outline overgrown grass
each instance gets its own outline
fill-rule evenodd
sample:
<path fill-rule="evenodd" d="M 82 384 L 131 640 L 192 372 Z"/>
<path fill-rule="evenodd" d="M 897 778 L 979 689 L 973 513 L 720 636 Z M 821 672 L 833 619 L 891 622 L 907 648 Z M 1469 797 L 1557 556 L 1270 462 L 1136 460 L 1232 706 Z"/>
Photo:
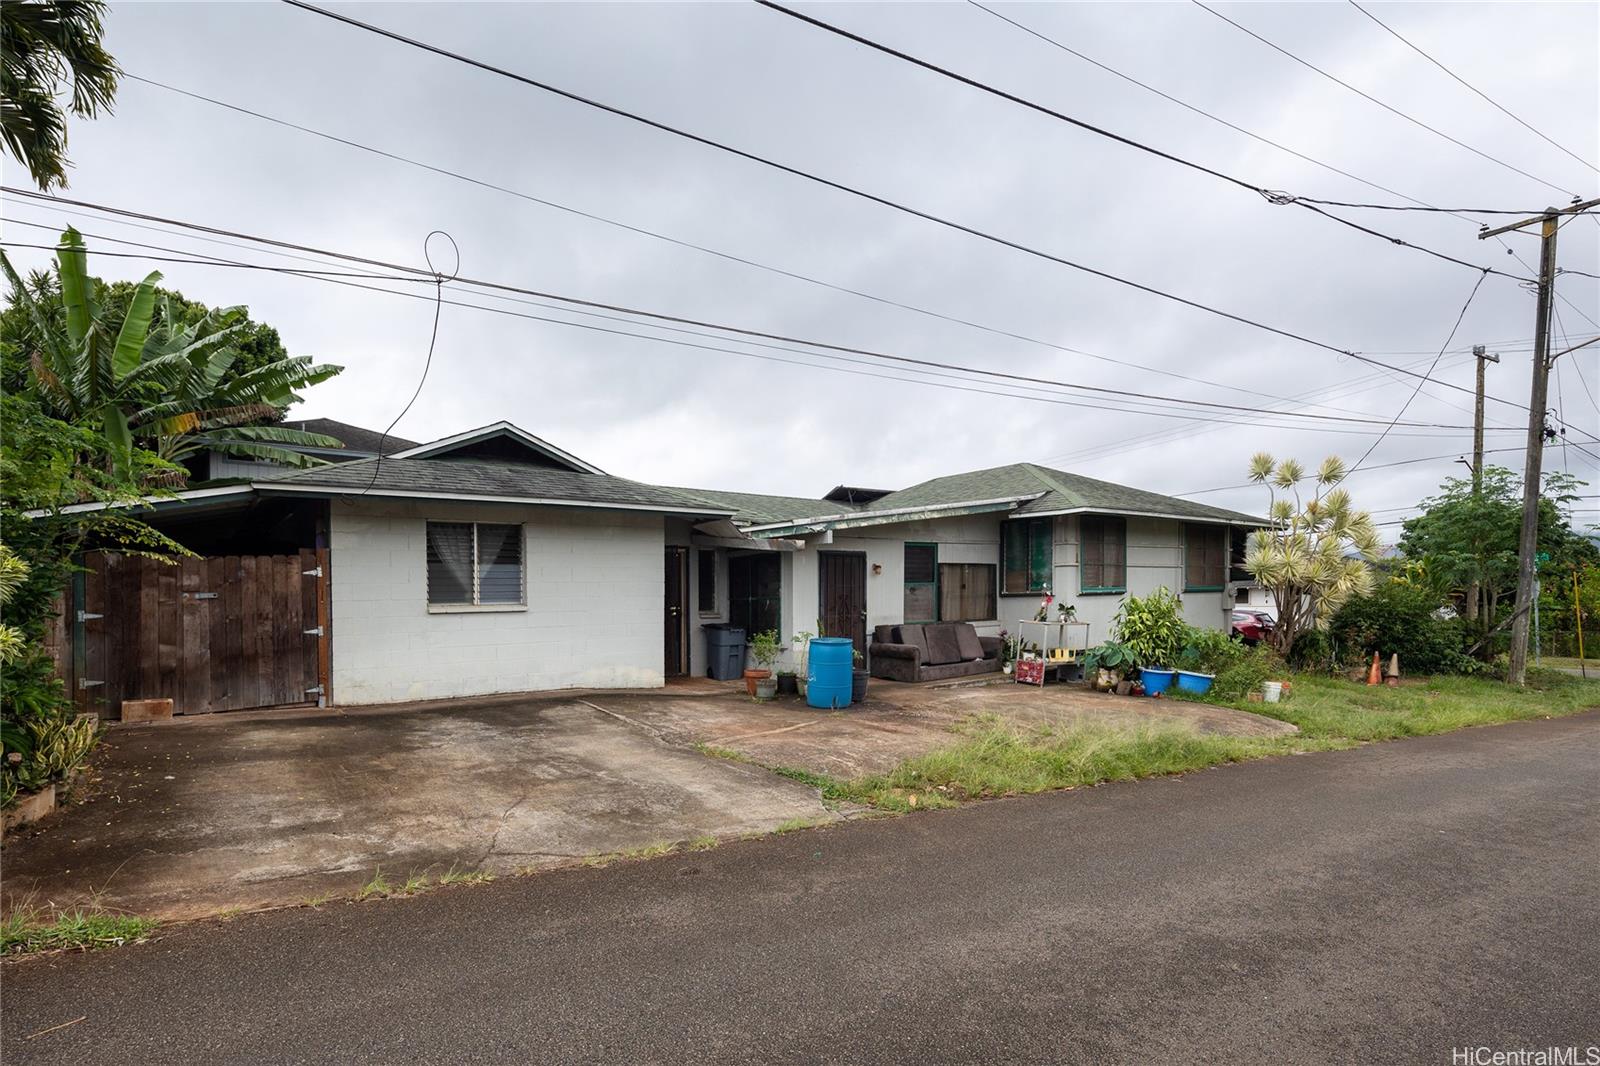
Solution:
<path fill-rule="evenodd" d="M 0 923 L 0 954 L 16 954 L 65 949 L 85 950 L 126 945 L 146 939 L 159 925 L 155 920 L 137 916 L 97 911 L 75 911 L 51 916 L 39 911 L 24 908 L 15 910 Z"/>
<path fill-rule="evenodd" d="M 1542 656 L 1541 665 L 1546 668 L 1556 668 L 1576 670 L 1582 668 L 1586 668 L 1591 678 L 1600 679 L 1600 660 L 1592 656 L 1587 656 L 1581 660 L 1574 656 Z"/>
<path fill-rule="evenodd" d="M 1390 689 L 1311 675 L 1294 675 L 1290 700 L 1277 704 L 1215 701 L 1296 724 L 1302 732 L 1286 737 L 1246 737 L 1205 734 L 1180 726 L 1135 729 L 1019 727 L 994 716 L 971 719 L 956 727 L 956 741 L 944 748 L 906 760 L 889 773 L 845 781 L 792 767 L 772 767 L 774 773 L 816 787 L 826 803 L 850 802 L 890 812 L 945 808 L 970 799 L 1021 794 L 1186 772 L 1266 756 L 1351 747 L 1364 742 L 1440 733 L 1471 726 L 1566 714 L 1600 706 L 1600 683 L 1549 671 L 1533 671 L 1526 689 L 1514 690 L 1497 681 L 1459 677 L 1428 678 Z"/>
<path fill-rule="evenodd" d="M 393 887 L 382 870 L 378 868 L 371 879 L 358 890 L 355 896 L 355 900 L 362 901 L 375 898 L 384 898 L 393 894 Z"/>
<path fill-rule="evenodd" d="M 1308 674 L 1294 674 L 1291 699 L 1277 704 L 1236 703 L 1232 705 L 1297 725 L 1305 738 L 1371 741 L 1435 734 L 1473 726 L 1568 714 L 1600 705 L 1600 680 L 1587 681 L 1555 671 L 1530 671 L 1527 685 L 1521 690 L 1493 680 L 1443 675 L 1411 681 L 1394 688 Z"/>
<path fill-rule="evenodd" d="M 465 884 L 481 884 L 491 882 L 496 878 L 486 871 L 476 869 L 462 870 L 453 865 L 437 878 L 437 887 L 446 887 Z"/>

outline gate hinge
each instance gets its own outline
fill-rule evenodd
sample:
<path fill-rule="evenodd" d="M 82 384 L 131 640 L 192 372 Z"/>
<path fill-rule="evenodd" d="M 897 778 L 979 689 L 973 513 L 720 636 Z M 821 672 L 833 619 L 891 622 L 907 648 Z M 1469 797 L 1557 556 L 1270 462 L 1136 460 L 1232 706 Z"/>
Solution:
<path fill-rule="evenodd" d="M 80 689 L 98 686 L 102 686 L 106 683 L 103 680 L 79 679 L 78 686 Z"/>
<path fill-rule="evenodd" d="M 313 693 L 318 695 L 322 695 L 324 691 L 323 685 L 319 684 L 303 690 L 306 693 Z"/>
<path fill-rule="evenodd" d="M 302 630 L 303 634 L 308 635 L 322 636 L 324 631 L 321 625 L 315 627 Z"/>
<path fill-rule="evenodd" d="M 76 618 L 79 623 L 104 618 L 103 614 L 95 613 L 79 610 L 76 614 Z"/>
<path fill-rule="evenodd" d="M 302 571 L 303 576 L 311 576 L 319 578 L 324 574 L 320 565 L 312 569 Z"/>

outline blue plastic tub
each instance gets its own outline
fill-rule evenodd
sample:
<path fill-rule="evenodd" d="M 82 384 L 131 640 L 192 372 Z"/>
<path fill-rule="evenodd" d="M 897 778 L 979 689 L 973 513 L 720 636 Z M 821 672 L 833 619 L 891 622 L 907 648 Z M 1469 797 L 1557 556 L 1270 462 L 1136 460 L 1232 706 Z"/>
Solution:
<path fill-rule="evenodd" d="M 1212 685 L 1214 679 L 1214 675 L 1179 670 L 1175 672 L 1177 687 L 1181 690 L 1198 694 L 1202 694 L 1208 691 Z"/>
<path fill-rule="evenodd" d="M 808 676 L 806 699 L 809 706 L 821 709 L 841 709 L 849 706 L 852 698 L 853 643 L 849 638 L 833 637 L 819 637 L 810 639 L 807 656 Z"/>
<path fill-rule="evenodd" d="M 1166 691 L 1172 684 L 1174 677 L 1174 671 L 1148 668 L 1143 668 L 1140 672 L 1146 696 L 1155 696 Z"/>

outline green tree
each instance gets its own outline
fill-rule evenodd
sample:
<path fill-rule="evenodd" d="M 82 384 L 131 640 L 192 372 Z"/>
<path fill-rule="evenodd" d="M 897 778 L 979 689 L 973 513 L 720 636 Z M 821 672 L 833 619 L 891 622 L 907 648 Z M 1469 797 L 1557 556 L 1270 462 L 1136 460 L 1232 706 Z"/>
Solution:
<path fill-rule="evenodd" d="M 0 5 L 0 137 L 6 152 L 23 164 L 41 190 L 66 185 L 67 119 L 57 97 L 70 87 L 69 111 L 81 118 L 94 118 L 101 109 L 111 110 L 121 70 L 101 44 L 106 4 L 101 0 L 11 0 Z"/>
<path fill-rule="evenodd" d="M 1515 597 L 1522 504 L 1521 477 L 1504 467 L 1487 466 L 1477 491 L 1469 478 L 1447 478 L 1438 494 L 1422 501 L 1423 513 L 1404 522 L 1399 548 L 1409 563 L 1419 563 L 1442 583 L 1446 597 L 1464 616 L 1473 614 L 1466 600 L 1475 583 L 1481 600 L 1476 615 L 1479 632 L 1491 630 L 1501 609 L 1510 607 Z M 1551 557 L 1545 568 L 1565 574 L 1597 556 L 1593 543 L 1572 529 L 1563 510 L 1577 499 L 1578 480 L 1561 472 L 1545 473 L 1538 525 L 1538 550 Z M 1562 593 L 1549 593 L 1559 602 Z"/>
<path fill-rule="evenodd" d="M 121 480 L 130 477 L 136 443 L 174 465 L 203 447 L 302 467 L 322 462 L 282 445 L 339 447 L 332 438 L 262 423 L 276 421 L 299 397 L 294 390 L 331 378 L 343 368 L 313 364 L 308 357 L 286 357 L 240 372 L 234 343 L 244 326 L 241 308 L 210 312 L 193 322 L 171 298 L 159 298 L 155 271 L 133 288 L 122 316 L 111 315 L 101 301 L 101 288 L 87 272 L 87 253 L 80 235 L 71 227 L 61 236 L 53 303 L 48 286 L 23 281 L 2 253 L 0 259 L 12 285 L 12 300 L 25 311 L 27 328 L 1 340 L 25 353 L 33 382 L 46 413 L 72 425 L 93 422 L 108 443 L 107 460 Z M 167 477 L 181 482 L 181 472 L 172 464 Z"/>
<path fill-rule="evenodd" d="M 1376 558 L 1380 547 L 1377 532 L 1369 514 L 1355 509 L 1348 491 L 1338 487 L 1347 474 L 1342 460 L 1333 455 L 1325 459 L 1315 474 L 1308 476 L 1302 464 L 1290 458 L 1278 463 L 1269 454 L 1259 453 L 1250 459 L 1249 480 L 1270 487 L 1269 525 L 1250 534 L 1244 567 L 1277 599 L 1278 617 L 1272 636 L 1274 647 L 1286 656 L 1300 634 L 1326 625 L 1333 613 L 1350 598 L 1369 594 L 1374 584 L 1368 563 Z M 1301 486 L 1309 481 L 1310 499 L 1306 499 Z"/>

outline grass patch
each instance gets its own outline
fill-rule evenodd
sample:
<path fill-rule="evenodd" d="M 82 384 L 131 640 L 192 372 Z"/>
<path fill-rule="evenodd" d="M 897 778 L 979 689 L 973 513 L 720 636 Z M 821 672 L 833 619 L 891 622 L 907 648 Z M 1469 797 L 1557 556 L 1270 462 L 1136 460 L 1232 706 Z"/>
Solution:
<path fill-rule="evenodd" d="M 711 835 L 701 835 L 693 838 L 686 842 L 685 849 L 692 852 L 698 852 L 710 850 L 717 847 L 719 843 L 718 837 Z"/>
<path fill-rule="evenodd" d="M 1586 680 L 1558 672 L 1530 669 L 1526 686 L 1518 689 L 1494 680 L 1452 676 L 1429 677 L 1406 682 L 1397 688 L 1373 687 L 1343 679 L 1301 674 L 1293 676 L 1292 699 L 1277 704 L 1249 703 L 1229 704 L 1297 725 L 1307 739 L 1333 739 L 1363 742 L 1442 733 L 1466 727 L 1569 714 L 1600 705 L 1600 680 Z"/>
<path fill-rule="evenodd" d="M 19 908 L 0 922 L 0 954 L 16 954 L 67 949 L 89 950 L 99 948 L 121 946 L 146 939 L 159 925 L 154 920 L 137 916 L 116 914 L 100 911 L 76 911 L 60 914 L 48 919 L 37 911 Z"/>
<path fill-rule="evenodd" d="M 453 866 L 439 876 L 436 884 L 440 887 L 446 887 L 465 884 L 479 884 L 488 883 L 494 881 L 494 875 L 482 870 L 459 870 Z"/>
<path fill-rule="evenodd" d="M 776 826 L 771 832 L 777 835 L 809 829 L 825 824 L 828 819 L 796 817 L 785 821 Z"/>
<path fill-rule="evenodd" d="M 677 844 L 673 842 L 660 842 L 637 848 L 625 850 L 619 853 L 620 858 L 634 860 L 650 859 L 673 853 L 677 848 Z"/>
<path fill-rule="evenodd" d="M 329 892 L 306 898 L 303 902 L 302 905 L 311 909 L 318 909 L 337 898 L 335 893 Z"/>
<path fill-rule="evenodd" d="M 380 868 L 375 870 L 373 878 L 359 889 L 355 896 L 355 900 L 362 901 L 377 898 L 385 898 L 393 894 L 393 887 Z"/>
<path fill-rule="evenodd" d="M 775 773 L 818 789 L 826 803 L 850 802 L 890 812 L 945 808 L 972 799 L 1021 794 L 1180 773 L 1267 756 L 1346 748 L 1367 742 L 1448 732 L 1463 727 L 1561 715 L 1600 706 L 1600 681 L 1586 681 L 1564 673 L 1531 670 L 1526 688 L 1518 690 L 1492 680 L 1461 677 L 1424 678 L 1391 689 L 1314 675 L 1294 675 L 1291 700 L 1278 704 L 1214 701 L 1295 724 L 1301 734 L 1287 737 L 1245 737 L 1204 734 L 1182 726 L 1126 730 L 1043 726 L 1025 730 L 992 715 L 971 718 L 954 729 L 958 739 L 947 747 L 905 761 L 889 773 L 845 781 L 797 768 L 773 767 Z"/>
<path fill-rule="evenodd" d="M 749 762 L 750 760 L 747 756 L 740 752 L 727 748 L 701 742 L 694 745 L 696 751 L 706 756 L 736 762 Z"/>
<path fill-rule="evenodd" d="M 1589 672 L 1591 678 L 1600 679 L 1600 660 L 1593 657 L 1587 657 L 1583 659 L 1567 656 L 1543 656 L 1539 665 L 1544 668 L 1559 668 L 1576 670 L 1585 667 Z"/>

